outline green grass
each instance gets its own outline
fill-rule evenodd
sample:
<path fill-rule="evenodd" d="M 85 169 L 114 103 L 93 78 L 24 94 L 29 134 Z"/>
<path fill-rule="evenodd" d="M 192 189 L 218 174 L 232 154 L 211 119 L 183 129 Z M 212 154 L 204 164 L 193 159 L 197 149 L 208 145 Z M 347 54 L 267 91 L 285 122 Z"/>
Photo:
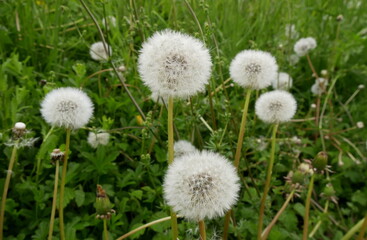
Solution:
<path fill-rule="evenodd" d="M 100 74 L 102 88 L 98 89 L 98 76 L 87 78 L 91 74 L 111 66 L 107 63 L 97 63 L 89 57 L 89 45 L 101 39 L 96 28 L 79 1 L 30 1 L 1 1 L 0 14 L 0 152 L 0 193 L 3 187 L 12 148 L 5 145 L 11 137 L 11 129 L 16 121 L 26 122 L 30 137 L 39 137 L 34 147 L 20 149 L 10 184 L 5 215 L 5 239 L 43 239 L 47 237 L 52 200 L 54 168 L 48 158 L 52 150 L 63 145 L 65 141 L 64 131 L 57 128 L 44 140 L 51 127 L 40 116 L 39 105 L 46 93 L 55 88 L 64 86 L 81 87 L 93 99 L 96 113 L 86 128 L 73 132 L 71 138 L 71 151 L 66 188 L 65 222 L 67 239 L 102 239 L 103 223 L 95 218 L 95 186 L 100 183 L 106 190 L 117 213 L 109 223 L 109 232 L 114 239 L 140 225 L 169 215 L 169 208 L 164 203 L 161 184 L 167 165 L 167 112 L 149 99 L 150 91 L 142 83 L 137 70 L 137 59 L 142 43 L 156 31 L 169 28 L 187 33 L 204 41 L 210 51 L 214 65 L 210 85 L 212 91 L 229 77 L 229 64 L 236 54 L 245 49 L 258 49 L 270 52 L 276 57 L 280 70 L 290 73 L 294 81 L 293 93 L 298 103 L 297 119 L 312 117 L 314 113 L 309 106 L 317 100 L 309 90 L 314 81 L 305 56 L 293 67 L 288 60 L 297 39 L 288 39 L 285 34 L 286 24 L 294 24 L 301 37 L 314 36 L 319 46 L 309 54 L 318 72 L 327 68 L 331 81 L 338 77 L 327 104 L 323 123 L 325 134 L 331 136 L 325 142 L 333 172 L 329 175 L 340 204 L 330 203 L 328 213 L 324 214 L 311 204 L 310 231 L 321 218 L 321 226 L 314 239 L 339 239 L 364 216 L 367 206 L 366 161 L 345 139 L 353 143 L 362 155 L 366 156 L 366 128 L 340 132 L 354 126 L 359 120 L 367 124 L 366 89 L 362 90 L 348 106 L 341 107 L 361 84 L 366 84 L 367 74 L 367 3 L 363 1 L 344 1 L 340 0 L 320 1 L 313 0 L 293 1 L 244 1 L 240 0 L 188 1 L 199 22 L 200 28 L 184 0 L 86 1 L 100 24 L 104 16 L 116 16 L 118 26 L 103 30 L 113 50 L 112 60 L 116 66 L 124 64 L 127 69 L 124 76 L 132 94 L 149 119 L 143 125 L 153 128 L 159 139 L 153 143 L 152 132 L 136 128 L 118 129 L 140 125 L 136 118 L 138 114 L 112 71 Z M 214 127 L 207 93 L 192 97 L 192 106 L 185 101 L 176 101 L 174 119 L 180 138 L 191 140 L 199 149 L 212 149 L 233 160 L 245 96 L 243 89 L 236 85 L 213 95 L 216 128 Z M 231 239 L 254 239 L 256 235 L 259 202 L 265 179 L 266 162 L 270 154 L 270 147 L 257 151 L 260 137 L 270 138 L 269 126 L 254 118 L 254 96 L 250 104 L 248 123 L 243 150 L 249 162 L 241 161 L 240 170 L 242 186 L 239 202 L 234 210 L 237 227 L 230 229 Z M 315 142 L 314 135 L 318 132 L 313 121 L 281 124 L 277 138 L 283 139 L 298 136 L 303 140 L 301 146 L 285 140 L 278 148 L 264 224 L 266 226 L 285 201 L 283 177 L 304 159 L 312 159 L 322 148 L 320 138 Z M 302 234 L 304 201 L 306 196 L 305 190 L 299 198 L 294 199 L 272 231 L 268 239 L 300 239 Z M 109 146 L 92 149 L 86 141 L 89 129 L 113 130 Z M 135 239 L 169 239 L 170 223 L 164 223 L 136 234 Z M 179 220 L 181 239 L 191 239 L 198 236 L 195 223 Z M 326 200 L 319 195 L 329 181 L 324 177 L 316 177 L 313 198 L 322 208 Z M 208 237 L 221 234 L 223 218 L 207 222 Z M 199 118 L 201 115 L 215 131 L 211 133 Z M 58 239 L 58 213 L 53 238 Z M 341 150 L 344 166 L 337 165 Z M 339 23 L 335 18 L 341 13 L 345 19 Z M 353 157 L 361 161 L 360 165 L 354 164 Z M 323 106 L 326 95 L 320 100 Z M 340 23 L 339 37 L 336 32 Z"/>

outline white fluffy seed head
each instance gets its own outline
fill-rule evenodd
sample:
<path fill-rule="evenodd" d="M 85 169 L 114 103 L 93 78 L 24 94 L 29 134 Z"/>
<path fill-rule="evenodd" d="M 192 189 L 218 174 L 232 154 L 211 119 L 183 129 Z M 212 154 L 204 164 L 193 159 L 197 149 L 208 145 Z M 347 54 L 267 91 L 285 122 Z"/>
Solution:
<path fill-rule="evenodd" d="M 285 27 L 285 35 L 287 38 L 296 39 L 299 37 L 299 34 L 294 24 L 287 24 Z"/>
<path fill-rule="evenodd" d="M 315 95 L 320 95 L 326 91 L 326 88 L 328 84 L 328 80 L 324 78 L 318 78 L 314 81 L 316 82 L 311 86 L 311 92 Z"/>
<path fill-rule="evenodd" d="M 268 92 L 261 95 L 256 102 L 255 107 L 255 111 L 257 116 L 263 121 L 267 123 L 277 123 L 286 122 L 290 120 L 294 115 L 296 111 L 297 107 L 297 103 L 292 94 L 286 91 L 280 90 L 273 90 L 275 91 Z"/>
<path fill-rule="evenodd" d="M 283 72 L 279 72 L 278 77 L 272 81 L 272 86 L 274 89 L 283 90 L 288 90 L 292 87 L 293 83 L 293 81 L 291 77 L 287 73 Z"/>
<path fill-rule="evenodd" d="M 93 44 L 92 44 L 90 48 L 90 54 L 91 58 L 97 61 L 107 61 L 110 55 L 111 56 L 112 54 L 112 49 L 106 42 L 106 47 L 108 52 L 105 50 L 103 42 L 97 42 Z"/>
<path fill-rule="evenodd" d="M 240 187 L 236 169 L 233 166 L 227 159 L 220 155 L 209 151 L 195 152 L 188 154 L 176 159 L 169 167 L 164 180 L 164 197 L 168 204 L 174 211 L 188 219 L 195 221 L 202 220 L 206 218 L 210 219 L 221 216 L 233 206 L 237 200 Z"/>
<path fill-rule="evenodd" d="M 174 143 L 174 157 L 175 159 L 180 157 L 186 154 L 187 154 L 198 151 L 194 145 L 190 142 L 185 140 L 180 140 Z"/>
<path fill-rule="evenodd" d="M 63 88 L 59 88 L 52 91 L 47 94 L 41 104 L 41 113 L 46 122 L 54 126 L 67 128 L 76 129 L 80 128 L 87 124 L 93 113 L 93 104 L 87 94 L 76 88 L 67 87 Z"/>
<path fill-rule="evenodd" d="M 143 81 L 152 91 L 157 93 L 161 96 L 170 96 L 180 98 L 186 98 L 204 90 L 210 76 L 212 63 L 208 50 L 201 41 L 188 35 L 170 30 L 163 30 L 165 31 L 157 32 L 144 43 L 140 52 L 138 61 L 139 63 L 138 70 Z"/>
<path fill-rule="evenodd" d="M 299 56 L 304 56 L 311 50 L 315 48 L 316 48 L 317 44 L 315 39 L 311 37 L 306 37 L 308 38 L 302 38 L 296 42 L 295 46 L 294 44 L 294 49 L 295 53 Z"/>
<path fill-rule="evenodd" d="M 110 134 L 105 132 L 96 133 L 94 132 L 89 132 L 88 138 L 87 140 L 91 147 L 96 148 L 100 145 L 104 145 L 104 146 L 108 144 L 110 136 Z"/>
<path fill-rule="evenodd" d="M 25 130 L 26 128 L 26 124 L 22 122 L 17 122 L 16 124 L 15 122 L 14 129 L 19 130 Z"/>
<path fill-rule="evenodd" d="M 271 81 L 277 77 L 278 66 L 277 66 L 275 58 L 271 54 L 267 52 L 256 50 L 244 50 L 236 55 L 236 56 L 232 61 L 230 65 L 230 75 L 234 82 L 245 88 L 258 89 L 262 89 L 267 87 L 271 85 Z"/>

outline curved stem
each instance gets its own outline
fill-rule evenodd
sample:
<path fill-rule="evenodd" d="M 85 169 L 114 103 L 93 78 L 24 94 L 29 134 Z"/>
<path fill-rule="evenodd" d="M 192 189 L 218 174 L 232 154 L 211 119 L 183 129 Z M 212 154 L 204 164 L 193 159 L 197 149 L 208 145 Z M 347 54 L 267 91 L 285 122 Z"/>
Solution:
<path fill-rule="evenodd" d="M 60 238 L 61 240 L 65 240 L 64 221 L 64 195 L 65 185 L 67 169 L 68 159 L 69 152 L 70 140 L 71 129 L 66 129 L 66 142 L 64 159 L 63 164 L 62 172 L 60 189 L 59 204 L 59 216 L 60 234 Z"/>
<path fill-rule="evenodd" d="M 16 159 L 16 155 L 18 146 L 19 140 L 17 140 L 13 148 L 9 164 L 5 182 L 3 192 L 1 204 L 0 223 L 0 239 L 3 239 L 3 231 L 4 219 L 6 203 L 7 195 L 11 178 L 12 172 L 13 167 Z"/>
<path fill-rule="evenodd" d="M 363 240 L 363 238 L 365 234 L 367 227 L 367 213 L 364 219 L 363 224 L 362 226 L 359 234 L 357 240 Z"/>
<path fill-rule="evenodd" d="M 349 240 L 361 227 L 365 221 L 365 218 L 363 218 L 346 233 L 341 240 Z"/>
<path fill-rule="evenodd" d="M 59 169 L 59 160 L 57 160 L 56 163 L 55 175 L 54 186 L 53 198 L 51 215 L 50 220 L 49 229 L 48 240 L 52 240 L 53 229 L 54 225 L 54 221 L 56 209 L 58 187 Z"/>
<path fill-rule="evenodd" d="M 305 207 L 304 223 L 303 232 L 303 238 L 301 239 L 306 240 L 308 237 L 308 232 L 309 218 L 309 214 L 310 208 L 311 198 L 314 182 L 315 175 L 314 173 L 311 177 L 310 184 L 309 182 L 308 190 Z"/>
<path fill-rule="evenodd" d="M 272 175 L 272 170 L 274 163 L 275 154 L 276 136 L 277 131 L 279 123 L 275 123 L 277 124 L 274 124 L 273 129 L 271 141 L 271 153 L 268 167 L 267 172 L 266 180 L 263 194 L 261 199 L 259 217 L 258 227 L 257 238 L 259 240 L 261 239 L 261 235 L 262 231 L 264 214 L 265 210 L 265 204 L 267 195 L 270 188 L 271 177 Z"/>
<path fill-rule="evenodd" d="M 268 236 L 269 235 L 272 228 L 276 223 L 279 218 L 286 208 L 287 207 L 295 192 L 295 190 L 292 190 L 291 192 L 284 203 L 281 208 L 277 213 L 271 222 L 265 229 L 262 233 L 261 238 L 262 240 L 266 240 Z"/>
<path fill-rule="evenodd" d="M 141 230 L 142 230 L 151 226 L 162 222 L 167 221 L 171 219 L 170 215 L 169 217 L 162 218 L 151 222 L 141 226 L 125 234 L 117 239 L 115 240 L 122 240 Z"/>
<path fill-rule="evenodd" d="M 309 235 L 309 238 L 312 238 L 319 228 L 321 226 L 322 220 L 320 219 L 317 223 L 314 228 Z M 325 206 L 323 213 L 326 214 L 328 210 L 329 204 L 329 200 L 327 200 Z"/>
<path fill-rule="evenodd" d="M 170 96 L 168 102 L 168 164 L 172 164 L 174 160 L 174 143 L 173 124 L 173 104 L 174 106 L 173 98 L 174 97 Z M 178 232 L 177 217 L 173 210 L 171 208 L 171 218 L 172 236 L 172 240 L 176 240 L 178 236 Z"/>
<path fill-rule="evenodd" d="M 108 219 L 104 219 L 103 221 L 104 227 L 104 240 L 108 240 L 109 239 L 108 235 L 107 220 Z"/>
<path fill-rule="evenodd" d="M 199 223 L 200 239 L 201 240 L 206 240 L 206 236 L 205 223 L 203 220 L 200 220 Z"/>
<path fill-rule="evenodd" d="M 316 78 L 320 78 L 319 77 L 314 67 L 310 58 L 309 54 L 307 54 L 306 57 L 307 57 L 308 63 L 313 73 Z"/>

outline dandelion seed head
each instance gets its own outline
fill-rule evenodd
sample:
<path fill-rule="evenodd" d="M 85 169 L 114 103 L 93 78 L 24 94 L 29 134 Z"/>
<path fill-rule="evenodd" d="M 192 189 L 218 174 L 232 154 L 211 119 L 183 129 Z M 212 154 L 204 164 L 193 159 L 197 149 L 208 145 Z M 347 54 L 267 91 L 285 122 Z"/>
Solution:
<path fill-rule="evenodd" d="M 107 61 L 110 55 L 111 56 L 112 54 L 112 49 L 106 42 L 106 47 L 108 52 L 105 50 L 103 42 L 97 42 L 93 44 L 92 44 L 90 48 L 90 54 L 91 58 L 97 61 Z"/>
<path fill-rule="evenodd" d="M 283 72 L 279 72 L 277 78 L 273 79 L 272 83 L 272 87 L 275 89 L 282 90 L 288 90 L 292 87 L 293 83 L 293 79 L 287 73 Z"/>
<path fill-rule="evenodd" d="M 256 102 L 255 107 L 255 111 L 257 116 L 263 121 L 267 123 L 277 123 L 286 122 L 290 120 L 294 115 L 296 111 L 297 107 L 297 103 L 292 94 L 286 91 L 280 90 L 273 90 L 275 91 L 268 92 L 261 95 Z"/>
<path fill-rule="evenodd" d="M 174 143 L 174 157 L 175 159 L 180 157 L 186 154 L 187 154 L 198 151 L 192 143 L 188 141 L 184 140 L 180 140 Z"/>
<path fill-rule="evenodd" d="M 230 65 L 230 74 L 234 82 L 245 88 L 258 89 L 262 89 L 267 87 L 271 85 L 271 81 L 277 77 L 278 66 L 277 66 L 275 58 L 271 54 L 267 52 L 256 50 L 244 50 L 236 55 L 236 57 L 232 61 Z"/>
<path fill-rule="evenodd" d="M 301 57 L 301 56 L 305 56 L 311 50 L 315 48 L 316 48 L 317 44 L 315 39 L 311 37 L 306 37 L 308 38 L 302 38 L 296 42 L 296 43 L 294 46 L 294 50 L 297 55 Z"/>
<path fill-rule="evenodd" d="M 21 130 L 25 130 L 26 128 L 26 124 L 22 122 L 17 122 L 16 124 L 15 122 L 14 129 Z"/>
<path fill-rule="evenodd" d="M 195 95 L 197 92 L 204 91 L 211 73 L 211 58 L 208 50 L 201 41 L 188 35 L 170 30 L 165 30 L 160 32 L 157 32 L 144 43 L 140 52 L 138 69 L 141 77 L 145 85 L 149 87 L 153 93 L 155 92 L 162 96 L 171 96 L 179 98 L 186 98 Z"/>
<path fill-rule="evenodd" d="M 196 221 L 205 219 L 206 218 L 211 219 L 218 216 L 223 216 L 225 212 L 231 208 L 237 200 L 240 186 L 238 182 L 239 180 L 236 170 L 230 162 L 219 154 L 207 151 L 196 151 L 179 157 L 170 165 L 165 177 L 164 184 L 164 197 L 168 204 L 179 214 L 190 220 Z"/>
<path fill-rule="evenodd" d="M 356 123 L 357 128 L 364 128 L 364 123 L 361 121 L 360 121 Z"/>
<path fill-rule="evenodd" d="M 92 116 L 93 110 L 93 104 L 87 94 L 76 88 L 67 87 L 63 88 L 59 88 L 52 91 L 47 94 L 41 104 L 41 113 L 46 122 L 54 126 L 67 128 L 76 129 L 80 128 L 87 124 L 89 120 Z"/>
<path fill-rule="evenodd" d="M 108 144 L 110 136 L 110 134 L 105 132 L 96 133 L 94 132 L 89 132 L 88 138 L 87 140 L 90 146 L 94 147 L 92 148 L 96 148 L 100 145 L 102 145 L 104 146 Z"/>
<path fill-rule="evenodd" d="M 318 78 L 314 81 L 316 82 L 311 86 L 311 92 L 315 95 L 320 95 L 325 92 L 326 88 L 328 84 L 328 80 L 324 78 Z"/>
<path fill-rule="evenodd" d="M 299 34 L 294 24 L 287 24 L 285 27 L 285 36 L 288 38 L 293 39 L 297 39 L 299 36 Z"/>

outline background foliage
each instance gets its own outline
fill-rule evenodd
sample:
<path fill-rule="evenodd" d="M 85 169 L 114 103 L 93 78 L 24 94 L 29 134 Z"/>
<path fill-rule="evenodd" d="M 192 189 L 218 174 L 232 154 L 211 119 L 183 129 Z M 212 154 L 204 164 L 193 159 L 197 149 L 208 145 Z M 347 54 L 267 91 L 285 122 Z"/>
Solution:
<path fill-rule="evenodd" d="M 95 103 L 95 114 L 88 126 L 72 133 L 70 162 L 66 186 L 65 215 L 67 239 L 102 239 L 102 222 L 96 219 L 94 207 L 96 184 L 100 184 L 106 189 L 117 213 L 109 223 L 110 235 L 115 238 L 142 224 L 168 215 L 168 209 L 162 198 L 162 179 L 167 166 L 166 159 L 166 110 L 149 99 L 150 92 L 142 83 L 137 72 L 137 58 L 142 42 L 158 30 L 169 28 L 185 32 L 203 40 L 210 50 L 214 64 L 212 78 L 207 92 L 191 99 L 191 104 L 180 100 L 175 106 L 175 124 L 179 135 L 174 137 L 191 141 L 200 149 L 212 149 L 233 160 L 244 97 L 243 89 L 228 83 L 226 90 L 220 89 L 212 98 L 213 108 L 211 112 L 209 93 L 218 88 L 229 76 L 228 66 L 232 58 L 243 49 L 259 49 L 271 52 L 277 59 L 281 71 L 288 72 L 294 79 L 293 93 L 299 104 L 295 119 L 304 119 L 314 116 L 314 110 L 310 106 L 317 99 L 309 92 L 314 79 L 305 57 L 293 66 L 288 60 L 296 40 L 286 36 L 285 28 L 286 24 L 294 24 L 301 37 L 314 36 L 319 46 L 310 54 L 317 72 L 327 68 L 331 79 L 338 78 L 327 105 L 324 121 L 326 147 L 334 173 L 330 174 L 330 181 L 335 187 L 338 204 L 331 203 L 327 214 L 323 214 L 317 206 L 323 207 L 326 201 L 319 196 L 328 181 L 322 177 L 316 179 L 311 216 L 311 229 L 321 218 L 323 222 L 314 239 L 338 239 L 365 214 L 367 205 L 366 129 L 344 130 L 355 127 L 357 121 L 367 122 L 366 90 L 362 90 L 348 106 L 343 105 L 361 84 L 366 84 L 367 74 L 367 2 L 354 0 L 306 1 L 224 1 L 189 1 L 192 13 L 184 0 L 88 1 L 88 5 L 101 24 L 103 16 L 115 16 L 118 26 L 103 29 L 113 50 L 113 63 L 126 65 L 124 76 L 133 95 L 149 119 L 143 123 L 139 120 L 138 114 L 114 74 L 109 71 L 90 77 L 94 72 L 110 68 L 109 63 L 97 63 L 89 57 L 89 46 L 100 39 L 96 28 L 78 1 L 50 1 L 2 0 L 0 8 L 0 127 L 1 131 L 0 160 L 0 192 L 3 186 L 11 150 L 5 143 L 9 141 L 14 123 L 18 121 L 25 122 L 31 131 L 27 136 L 38 138 L 33 147 L 21 148 L 14 170 L 7 201 L 5 232 L 6 239 L 46 239 L 52 200 L 54 168 L 48 157 L 52 150 L 65 144 L 63 129 L 51 129 L 40 116 L 39 105 L 46 93 L 57 87 L 68 86 L 83 88 Z M 243 152 L 248 161 L 241 161 L 240 172 L 243 185 L 240 199 L 235 210 L 236 228 L 231 229 L 233 238 L 248 239 L 256 235 L 259 200 L 265 177 L 266 163 L 270 150 L 266 145 L 270 135 L 269 126 L 255 119 L 253 98 L 250 108 L 248 128 Z M 284 123 L 279 130 L 279 147 L 273 177 L 273 182 L 265 221 L 266 225 L 284 202 L 284 176 L 302 160 L 311 158 L 322 149 L 320 139 L 315 141 L 316 128 L 313 121 Z M 270 235 L 270 239 L 300 239 L 305 193 L 294 199 Z M 87 133 L 100 129 L 110 131 L 113 137 L 108 145 L 92 149 L 87 142 Z M 138 233 L 131 238 L 150 239 L 168 239 L 169 223 L 164 223 Z M 197 225 L 180 220 L 180 233 L 183 240 L 197 237 Z M 221 236 L 222 218 L 208 223 L 208 236 Z M 301 145 L 288 140 L 294 136 L 301 138 Z M 335 19 L 341 13 L 345 19 L 340 23 Z M 155 139 L 147 127 L 151 128 L 159 138 Z M 57 240 L 58 223 L 56 218 L 55 232 Z M 205 126 L 203 118 L 214 131 Z"/>

